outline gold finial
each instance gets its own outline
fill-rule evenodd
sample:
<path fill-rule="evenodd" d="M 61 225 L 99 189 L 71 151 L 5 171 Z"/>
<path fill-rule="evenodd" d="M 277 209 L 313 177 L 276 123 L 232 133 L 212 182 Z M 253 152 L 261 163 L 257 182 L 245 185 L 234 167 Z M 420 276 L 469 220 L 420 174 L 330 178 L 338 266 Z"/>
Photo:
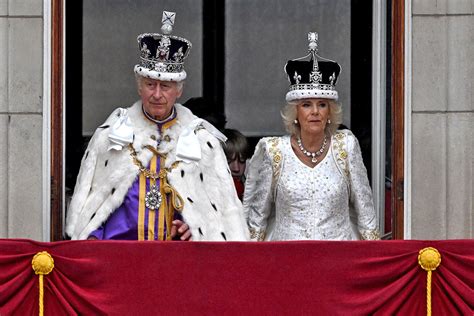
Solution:
<path fill-rule="evenodd" d="M 44 251 L 43 252 L 39 252 L 33 257 L 32 262 L 32 267 L 36 275 L 39 275 L 38 280 L 39 278 L 39 315 L 42 316 L 44 315 L 44 292 L 43 281 L 44 275 L 48 274 L 53 270 L 54 266 L 54 261 L 51 255 L 48 252 Z"/>
<path fill-rule="evenodd" d="M 35 274 L 40 275 L 46 275 L 50 273 L 53 270 L 54 266 L 54 261 L 52 257 L 48 252 L 44 251 L 43 252 L 39 252 L 33 257 L 32 262 L 32 267 L 35 272 Z"/>
<path fill-rule="evenodd" d="M 441 264 L 441 256 L 437 249 L 431 247 L 427 247 L 419 251 L 418 262 L 423 269 L 427 271 L 427 296 L 426 294 L 427 300 L 427 316 L 432 316 L 431 301 L 431 294 L 432 272 Z"/>
<path fill-rule="evenodd" d="M 441 261 L 441 256 L 437 249 L 431 247 L 427 247 L 419 251 L 418 262 L 423 269 L 427 271 L 433 271 L 440 265 Z"/>

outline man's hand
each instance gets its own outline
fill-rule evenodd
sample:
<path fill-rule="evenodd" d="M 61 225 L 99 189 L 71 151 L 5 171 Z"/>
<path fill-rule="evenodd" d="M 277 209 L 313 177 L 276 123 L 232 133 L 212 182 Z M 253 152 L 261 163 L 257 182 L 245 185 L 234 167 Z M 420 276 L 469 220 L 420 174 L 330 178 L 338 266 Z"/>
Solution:
<path fill-rule="evenodd" d="M 171 239 L 175 239 L 178 235 L 180 240 L 184 241 L 188 240 L 188 241 L 192 240 L 191 232 L 188 225 L 182 221 L 180 220 L 175 220 L 172 222 L 171 233 Z"/>

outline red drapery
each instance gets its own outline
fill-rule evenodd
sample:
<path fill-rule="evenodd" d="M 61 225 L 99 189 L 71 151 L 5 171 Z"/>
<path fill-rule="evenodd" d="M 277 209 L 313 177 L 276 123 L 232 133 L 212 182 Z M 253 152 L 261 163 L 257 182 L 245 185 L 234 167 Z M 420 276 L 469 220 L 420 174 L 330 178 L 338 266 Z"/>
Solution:
<path fill-rule="evenodd" d="M 47 251 L 53 257 L 55 269 L 44 278 L 44 315 L 178 315 L 245 315 L 306 314 L 329 315 L 426 315 L 426 273 L 418 264 L 418 251 L 426 247 L 434 247 L 441 253 L 441 264 L 432 274 L 432 315 L 473 315 L 474 303 L 474 240 L 422 241 L 278 242 L 249 243 L 235 242 L 220 243 L 200 242 L 67 241 L 52 243 L 45 243 L 28 240 L 5 240 L 0 240 L 0 315 L 38 315 L 38 279 L 31 267 L 31 261 L 36 252 Z"/>

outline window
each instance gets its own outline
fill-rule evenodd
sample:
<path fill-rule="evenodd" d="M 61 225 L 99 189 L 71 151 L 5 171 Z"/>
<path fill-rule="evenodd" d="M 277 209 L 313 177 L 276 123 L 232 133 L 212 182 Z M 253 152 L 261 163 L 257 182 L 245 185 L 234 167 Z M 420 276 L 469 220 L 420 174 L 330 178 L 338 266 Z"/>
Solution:
<path fill-rule="evenodd" d="M 400 191 L 393 192 L 385 187 L 385 182 L 403 186 L 403 85 L 403 4 L 389 2 L 382 10 L 367 1 L 358 0 L 332 1 L 254 1 L 248 0 L 164 2 L 142 1 L 82 0 L 67 3 L 64 16 L 66 23 L 65 132 L 62 127 L 63 106 L 59 97 L 53 98 L 52 107 L 53 124 L 52 129 L 52 240 L 62 239 L 65 202 L 61 203 L 65 190 L 72 190 L 84 148 L 89 136 L 116 106 L 127 107 L 137 99 L 132 69 L 137 59 L 136 34 L 160 29 L 162 8 L 173 8 L 178 12 L 173 33 L 190 39 L 194 44 L 185 66 L 189 77 L 181 102 L 195 96 L 205 96 L 227 113 L 228 126 L 242 131 L 255 143 L 260 136 L 284 134 L 279 113 L 288 85 L 282 68 L 288 59 L 304 56 L 306 52 L 306 32 L 314 30 L 320 33 L 320 55 L 337 61 L 344 67 L 338 86 L 345 113 L 345 123 L 357 136 L 364 153 L 364 159 L 372 181 L 378 187 L 374 190 L 381 214 L 381 224 L 388 228 L 394 223 L 394 238 L 403 238 L 403 206 L 400 202 Z M 53 83 L 62 82 L 60 57 L 63 53 L 61 43 L 64 0 L 53 0 L 53 57 L 59 70 L 53 72 Z M 386 44 L 379 43 L 377 54 L 386 47 L 385 69 L 374 69 L 374 26 L 373 11 L 382 12 Z M 381 92 L 374 98 L 373 77 L 376 70 L 386 79 Z M 63 94 L 60 83 L 53 86 L 53 97 Z M 60 145 L 65 134 L 67 146 L 63 149 Z M 374 124 L 384 118 L 383 128 Z M 64 188 L 62 184 L 63 169 L 66 175 Z M 395 215 L 395 223 L 391 217 L 392 210 Z M 64 153 L 66 164 L 62 164 Z"/>

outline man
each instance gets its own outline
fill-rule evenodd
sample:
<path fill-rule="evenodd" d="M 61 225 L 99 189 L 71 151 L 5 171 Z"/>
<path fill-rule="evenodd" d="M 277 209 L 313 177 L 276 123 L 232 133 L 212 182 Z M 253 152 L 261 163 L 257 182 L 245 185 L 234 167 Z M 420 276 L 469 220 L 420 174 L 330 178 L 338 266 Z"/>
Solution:
<path fill-rule="evenodd" d="M 191 43 L 185 39 L 170 35 L 174 21 L 174 13 L 164 11 L 163 16 L 162 34 L 148 33 L 139 35 L 140 63 L 134 67 L 140 100 L 127 109 L 117 109 L 95 132 L 84 155 L 69 210 L 66 232 L 73 239 L 190 240 L 248 240 L 248 232 L 240 202 L 237 197 L 226 159 L 219 141 L 225 141 L 225 137 L 209 123 L 196 117 L 188 109 L 175 102 L 181 96 L 186 73 L 183 67 L 184 60 L 189 54 Z"/>

